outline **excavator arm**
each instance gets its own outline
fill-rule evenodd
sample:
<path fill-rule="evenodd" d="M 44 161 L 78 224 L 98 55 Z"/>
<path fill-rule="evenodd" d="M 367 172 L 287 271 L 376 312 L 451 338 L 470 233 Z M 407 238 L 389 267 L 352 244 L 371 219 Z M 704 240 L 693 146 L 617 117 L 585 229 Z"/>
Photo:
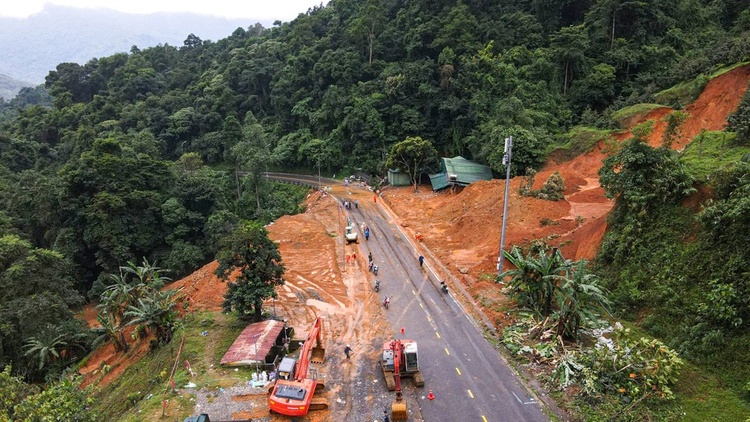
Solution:
<path fill-rule="evenodd" d="M 296 381 L 301 381 L 307 378 L 308 370 L 311 362 L 322 363 L 325 355 L 325 350 L 321 346 L 321 328 L 322 322 L 319 316 L 315 321 L 301 350 L 297 369 L 295 377 Z M 312 350 L 312 356 L 309 355 Z M 313 348 L 313 343 L 316 346 Z"/>
<path fill-rule="evenodd" d="M 394 371 L 393 375 L 395 384 L 396 398 L 392 404 L 392 410 L 391 414 L 393 421 L 406 421 L 408 417 L 406 402 L 404 401 L 402 393 L 401 376 L 401 368 L 400 366 L 402 362 L 404 350 L 402 343 L 398 340 L 393 340 L 391 343 L 391 350 L 393 351 Z"/>

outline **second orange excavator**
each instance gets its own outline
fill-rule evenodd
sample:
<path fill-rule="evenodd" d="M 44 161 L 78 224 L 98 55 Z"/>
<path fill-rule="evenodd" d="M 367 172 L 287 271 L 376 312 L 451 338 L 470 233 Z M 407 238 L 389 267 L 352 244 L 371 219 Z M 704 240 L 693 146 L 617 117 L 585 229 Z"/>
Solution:
<path fill-rule="evenodd" d="M 417 387 L 424 387 L 424 379 L 419 369 L 417 343 L 413 340 L 392 340 L 384 343 L 382 351 L 381 366 L 388 390 L 391 391 L 396 390 L 396 398 L 393 403 L 391 414 L 393 421 L 404 421 L 408 419 L 407 406 L 402 394 L 401 379 L 404 377 L 412 377 Z"/>
<path fill-rule="evenodd" d="M 322 321 L 319 316 L 315 321 L 301 349 L 299 358 L 293 366 L 293 375 L 289 379 L 277 378 L 269 397 L 269 403 L 270 411 L 288 416 L 304 416 L 311 410 L 323 410 L 328 408 L 328 403 L 324 398 L 313 397 L 316 392 L 321 391 L 325 388 L 324 383 L 313 372 L 312 376 L 308 376 L 310 363 L 323 363 L 325 358 L 325 350 L 321 344 L 321 329 Z"/>

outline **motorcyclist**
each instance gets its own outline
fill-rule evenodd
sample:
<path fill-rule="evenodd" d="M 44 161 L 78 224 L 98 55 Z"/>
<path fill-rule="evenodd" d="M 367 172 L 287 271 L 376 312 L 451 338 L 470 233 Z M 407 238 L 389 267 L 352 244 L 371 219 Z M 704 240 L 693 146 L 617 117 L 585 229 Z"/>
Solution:
<path fill-rule="evenodd" d="M 383 303 L 385 308 L 388 309 L 389 307 L 390 302 L 390 298 L 387 296 L 385 296 Z"/>
<path fill-rule="evenodd" d="M 376 279 L 374 288 L 377 293 L 379 291 L 380 281 L 380 280 L 377 280 Z"/>
<path fill-rule="evenodd" d="M 448 288 L 446 283 L 444 282 L 446 281 L 440 281 L 440 285 L 441 289 L 444 293 L 446 293 L 448 292 Z"/>

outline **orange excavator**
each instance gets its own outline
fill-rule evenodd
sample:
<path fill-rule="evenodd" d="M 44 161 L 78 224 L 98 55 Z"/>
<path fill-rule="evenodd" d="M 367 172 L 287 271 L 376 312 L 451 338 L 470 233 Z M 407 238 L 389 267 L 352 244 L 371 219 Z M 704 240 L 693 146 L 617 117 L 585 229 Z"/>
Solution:
<path fill-rule="evenodd" d="M 384 343 L 381 362 L 381 368 L 383 372 L 387 387 L 389 391 L 396 390 L 396 398 L 392 405 L 392 409 L 391 413 L 393 421 L 406 421 L 408 417 L 406 401 L 403 398 L 401 382 L 402 377 L 412 377 L 417 387 L 424 387 L 424 380 L 419 368 L 418 362 L 417 345 L 416 341 L 410 340 L 392 340 Z"/>
<path fill-rule="evenodd" d="M 299 358 L 294 366 L 294 376 L 289 379 L 277 378 L 269 397 L 269 407 L 271 412 L 291 416 L 304 416 L 311 410 L 324 410 L 328 408 L 328 402 L 323 398 L 313 396 L 317 391 L 321 391 L 326 387 L 322 381 L 315 378 L 315 373 L 312 377 L 308 377 L 309 363 L 323 363 L 325 356 L 325 350 L 321 345 L 321 327 L 322 321 L 319 316 L 315 321 L 301 349 Z"/>

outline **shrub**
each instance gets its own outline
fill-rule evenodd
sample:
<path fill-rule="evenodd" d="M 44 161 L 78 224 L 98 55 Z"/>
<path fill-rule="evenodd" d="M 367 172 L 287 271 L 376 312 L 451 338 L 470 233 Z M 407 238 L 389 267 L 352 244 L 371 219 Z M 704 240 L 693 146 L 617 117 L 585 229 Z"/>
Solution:
<path fill-rule="evenodd" d="M 584 367 L 578 374 L 578 380 L 582 386 L 584 395 L 593 396 L 603 393 L 610 393 L 620 397 L 622 401 L 628 403 L 652 398 L 668 400 L 675 398 L 671 388 L 677 381 L 683 362 L 675 351 L 656 339 L 640 338 L 636 339 L 631 337 L 629 329 L 616 329 L 612 344 L 592 348 L 582 356 L 581 361 Z"/>
<path fill-rule="evenodd" d="M 564 180 L 559 171 L 555 171 L 544 183 L 541 189 L 536 196 L 537 198 L 556 201 L 564 199 L 564 195 L 563 195 L 565 188 Z"/>

